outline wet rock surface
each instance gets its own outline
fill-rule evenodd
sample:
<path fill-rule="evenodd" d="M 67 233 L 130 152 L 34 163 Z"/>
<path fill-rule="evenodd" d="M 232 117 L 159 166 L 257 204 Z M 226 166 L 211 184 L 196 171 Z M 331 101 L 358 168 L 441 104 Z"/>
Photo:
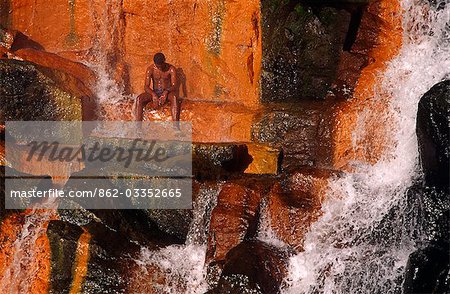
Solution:
<path fill-rule="evenodd" d="M 337 76 L 338 66 L 352 15 L 344 9 L 329 6 L 330 3 L 313 1 L 306 3 L 298 1 L 282 1 L 266 0 L 262 2 L 262 21 L 263 41 L 262 102 L 274 101 L 278 102 L 295 101 L 306 99 L 324 99 L 331 87 Z"/>
<path fill-rule="evenodd" d="M 448 278 L 450 271 L 450 262 L 448 254 L 450 247 L 450 239 L 448 227 L 450 214 L 449 167 L 449 135 L 448 130 L 450 95 L 450 81 L 445 81 L 435 85 L 426 93 L 422 97 L 419 104 L 416 129 L 418 137 L 420 158 L 425 178 L 423 183 L 419 183 L 409 189 L 409 202 L 420 208 L 419 230 L 421 238 L 417 240 L 419 249 L 412 253 L 409 257 L 405 273 L 405 281 L 403 287 L 404 293 L 445 293 L 450 289 L 450 282 Z"/>
<path fill-rule="evenodd" d="M 303 246 L 304 234 L 309 230 L 309 226 L 321 215 L 320 208 L 328 187 L 328 182 L 329 178 L 336 175 L 336 172 L 309 168 L 305 168 L 291 174 L 284 175 L 279 182 L 275 183 L 267 195 L 266 213 L 270 221 L 270 226 L 277 238 L 287 244 L 296 251 L 303 251 Z"/>
<path fill-rule="evenodd" d="M 103 293 L 108 292 L 125 293 L 127 272 L 132 264 L 131 258 L 135 256 L 140 247 L 136 243 L 130 242 L 131 238 L 126 235 L 124 230 L 118 231 L 97 220 L 82 227 L 62 220 L 50 221 L 47 231 L 47 235 L 50 241 L 51 257 L 51 290 L 55 293 L 64 293 L 68 289 L 72 289 L 85 293 Z M 78 211 L 71 211 L 72 214 Z"/>
<path fill-rule="evenodd" d="M 286 274 L 287 253 L 275 247 L 253 239 L 261 219 L 261 204 L 266 201 L 266 212 L 272 219 L 271 227 L 277 236 L 292 249 L 302 250 L 303 236 L 310 223 L 317 218 L 327 180 L 334 173 L 326 169 L 308 170 L 304 166 L 329 167 L 332 160 L 330 104 L 307 105 L 298 103 L 303 99 L 321 100 L 335 86 L 347 93 L 346 83 L 355 84 L 360 71 L 367 63 L 367 51 L 376 45 L 374 29 L 383 21 L 372 10 L 363 21 L 366 25 L 361 38 L 348 41 L 354 17 L 358 18 L 360 1 L 282 1 L 279 8 L 268 9 L 274 20 L 270 33 L 272 37 L 264 65 L 263 101 L 291 101 L 290 105 L 266 103 L 262 109 L 246 106 L 258 104 L 261 37 L 259 7 L 259 1 L 185 1 L 157 4 L 150 11 L 146 1 L 127 1 L 107 7 L 116 19 L 103 19 L 104 6 L 101 2 L 87 8 L 85 3 L 70 1 L 57 1 L 36 5 L 21 0 L 11 16 L 20 27 L 30 27 L 30 33 L 52 51 L 77 59 L 99 50 L 89 37 L 98 38 L 103 31 L 98 23 L 106 22 L 107 30 L 105 43 L 107 54 L 98 58 L 106 58 L 110 68 L 118 66 L 114 79 L 131 87 L 130 91 L 138 93 L 151 51 L 163 50 L 185 78 L 183 95 L 206 101 L 187 106 L 182 118 L 194 121 L 194 129 L 201 130 L 199 142 L 230 142 L 226 144 L 198 144 L 194 149 L 194 176 L 201 181 L 209 180 L 221 188 L 213 187 L 218 196 L 207 204 L 212 212 L 202 212 L 196 206 L 207 197 L 194 186 L 194 210 L 189 210 L 109 211 L 89 210 L 58 211 L 61 221 L 51 223 L 48 234 L 55 249 L 53 287 L 60 289 L 75 284 L 74 266 L 79 267 L 80 253 L 73 252 L 82 244 L 89 247 L 89 259 L 80 290 L 87 293 L 125 293 L 129 274 L 140 245 L 154 251 L 171 244 L 205 244 L 207 235 L 207 264 L 219 267 L 210 293 L 277 293 Z M 272 161 L 270 170 L 277 170 L 282 175 L 247 177 L 242 174 L 252 159 L 245 143 L 251 140 L 282 152 L 280 169 Z M 171 275 L 152 264 L 145 273 L 149 278 L 141 284 L 156 282 L 158 290 L 178 282 L 168 279 Z M 8 48 L 27 58 L 39 58 L 46 62 L 59 61 L 37 51 L 23 49 L 33 47 L 28 41 L 20 45 L 9 44 Z M 69 68 L 62 74 L 49 70 L 41 70 L 51 80 L 69 85 L 68 93 L 80 85 L 71 78 L 64 80 Z M 420 264 L 424 254 L 430 253 L 429 264 L 435 264 L 436 256 L 443 252 L 441 247 L 419 252 L 412 264 Z M 128 104 L 122 109 L 113 104 L 111 119 L 131 119 Z M 171 23 L 156 33 L 148 29 L 158 22 Z M 52 27 L 56 19 L 60 22 L 65 16 L 70 20 L 60 27 Z M 50 32 L 56 38 L 43 39 L 41 31 Z M 37 12 L 38 16 L 32 20 L 19 17 Z M 80 71 L 72 74 L 80 81 L 86 73 Z M 147 116 L 152 120 L 161 114 L 153 112 Z M 70 273 L 68 267 L 61 269 L 61 263 L 71 264 Z M 115 187 L 116 182 L 112 181 L 103 188 Z M 344 128 L 350 133 L 354 128 L 344 124 Z M 194 213 L 204 213 L 199 221 Z M 91 239 L 80 240 L 88 232 Z M 263 12 L 270 1 L 263 1 Z M 186 38 L 187 31 L 196 38 Z M 115 49 L 118 44 L 126 48 Z M 15 103 L 14 108 L 23 109 Z M 66 189 L 71 188 L 70 179 Z"/>
<path fill-rule="evenodd" d="M 448 276 L 450 268 L 449 263 L 450 263 L 448 255 L 449 249 L 448 242 L 446 247 L 439 245 L 430 245 L 423 249 L 416 251 L 410 255 L 407 266 L 407 270 L 405 274 L 405 283 L 403 289 L 404 293 L 408 294 L 413 293 L 446 293 L 450 288 L 450 284 L 448 280 Z"/>
<path fill-rule="evenodd" d="M 76 255 L 78 240 L 83 231 L 80 227 L 61 221 L 51 221 L 48 226 L 47 231 L 47 235 L 49 240 L 51 251 L 51 282 L 50 290 L 54 293 L 62 293 L 71 286 L 73 278 L 73 272 Z"/>
<path fill-rule="evenodd" d="M 268 105 L 263 113 L 255 118 L 252 129 L 252 138 L 255 142 L 262 143 L 281 148 L 282 153 L 281 168 L 286 171 L 290 170 L 294 170 L 303 166 L 326 166 L 330 164 L 331 147 L 329 142 L 332 104 L 321 103 L 313 104 L 304 103 L 295 105 L 289 104 L 276 104 Z"/>
<path fill-rule="evenodd" d="M 410 255 L 406 266 L 405 275 L 405 281 L 403 285 L 404 293 L 446 293 L 450 288 L 450 281 L 447 279 L 450 272 L 450 263 L 448 253 L 450 249 L 450 237 L 448 228 L 450 213 L 450 198 L 448 192 L 432 187 L 425 187 L 423 183 L 419 183 L 409 189 L 408 193 L 409 203 L 412 207 L 420 207 L 419 219 L 415 229 L 417 230 L 416 239 L 418 249 Z"/>
<path fill-rule="evenodd" d="M 231 250 L 227 255 L 225 264 L 220 279 L 216 288 L 207 293 L 279 293 L 281 284 L 286 274 L 287 268 L 287 260 L 288 254 L 272 246 L 260 241 L 245 241 Z"/>
<path fill-rule="evenodd" d="M 206 263 L 223 264 L 226 254 L 234 247 L 240 243 L 246 238 L 253 237 L 256 231 L 259 213 L 259 207 L 261 199 L 261 193 L 263 190 L 262 183 L 248 181 L 239 183 L 239 181 L 233 181 L 223 185 L 218 196 L 217 204 L 211 214 L 211 218 L 208 236 L 208 248 L 206 254 Z"/>
<path fill-rule="evenodd" d="M 242 173 L 248 167 L 252 160 L 250 155 L 248 153 L 248 147 L 244 144 L 222 144 L 218 143 L 206 144 L 197 144 L 199 143 L 193 145 L 192 150 L 192 160 L 193 172 L 196 177 L 200 179 L 220 179 L 218 178 L 229 176 L 234 173 Z"/>
<path fill-rule="evenodd" d="M 448 191 L 449 185 L 450 145 L 448 124 L 450 119 L 450 79 L 432 87 L 428 92 L 424 94 L 419 103 L 417 119 L 417 134 L 419 143 L 421 163 L 424 172 L 427 186 L 432 186 L 439 187 Z"/>
<path fill-rule="evenodd" d="M 83 103 L 86 107 L 88 103 L 81 102 L 91 100 L 83 91 L 76 87 L 76 83 L 73 78 L 64 73 L 46 68 L 39 67 L 31 63 L 13 60 L 0 60 L 0 95 L 2 110 L 0 119 L 3 123 L 6 120 L 78 120 L 83 117 Z M 73 83 L 69 83 L 72 78 Z"/>
<path fill-rule="evenodd" d="M 232 101 L 250 105 L 258 103 L 261 58 L 260 1 L 256 0 L 238 2 L 218 0 L 207 2 L 187 0 L 168 3 L 147 1 L 99 2 L 92 4 L 81 2 L 69 2 L 65 0 L 56 0 L 51 3 L 37 3 L 27 0 L 7 1 L 8 7 L 3 23 L 10 28 L 24 32 L 49 52 L 56 53 L 76 61 L 86 60 L 109 64 L 102 64 L 115 80 L 133 93 L 138 94 L 142 93 L 146 69 L 151 63 L 154 54 L 163 50 L 168 60 L 184 77 L 186 93 L 182 95 L 204 100 Z"/>

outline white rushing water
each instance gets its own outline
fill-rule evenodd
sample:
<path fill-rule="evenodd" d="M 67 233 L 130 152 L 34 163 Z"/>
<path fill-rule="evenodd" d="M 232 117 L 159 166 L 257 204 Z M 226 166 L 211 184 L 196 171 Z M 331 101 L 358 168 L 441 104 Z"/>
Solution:
<path fill-rule="evenodd" d="M 10 261 L 0 279 L 0 293 L 7 293 L 11 294 L 18 293 L 31 293 L 33 285 L 32 282 L 36 280 L 41 269 L 38 261 L 40 251 L 45 250 L 39 247 L 38 239 L 46 234 L 46 226 L 51 219 L 55 217 L 57 203 L 56 199 L 51 198 L 42 203 L 34 204 L 32 208 L 24 217 L 24 222 L 18 235 L 16 240 L 12 243 L 12 254 L 10 257 Z"/>
<path fill-rule="evenodd" d="M 450 5 L 438 11 L 428 5 L 428 1 L 402 0 L 404 33 L 403 44 L 399 54 L 389 65 L 375 91 L 377 96 L 385 92 L 393 98 L 389 109 L 390 115 L 394 120 L 394 144 L 377 164 L 370 166 L 358 165 L 355 171 L 331 182 L 326 202 L 323 206 L 323 215 L 311 228 L 305 239 L 304 251 L 290 259 L 289 272 L 284 292 L 291 293 L 401 293 L 402 276 L 409 254 L 416 249 L 412 234 L 421 234 L 414 230 L 417 212 L 408 205 L 405 192 L 420 175 L 418 164 L 418 149 L 415 131 L 417 107 L 420 97 L 436 83 L 450 76 Z M 371 116 L 370 112 L 361 113 L 360 126 L 354 135 L 359 137 L 364 130 L 364 117 Z"/>
<path fill-rule="evenodd" d="M 172 245 L 157 251 L 151 251 L 144 247 L 141 251 L 141 255 L 137 262 L 140 266 L 140 270 L 146 272 L 149 266 L 156 266 L 166 277 L 168 282 L 163 285 L 153 287 L 164 293 L 181 293 L 200 294 L 205 293 L 208 289 L 206 278 L 206 269 L 205 265 L 207 234 L 209 227 L 212 209 L 216 206 L 218 194 L 222 184 L 219 183 L 215 185 L 202 187 L 196 201 L 193 204 L 193 217 L 189 229 L 185 245 Z"/>

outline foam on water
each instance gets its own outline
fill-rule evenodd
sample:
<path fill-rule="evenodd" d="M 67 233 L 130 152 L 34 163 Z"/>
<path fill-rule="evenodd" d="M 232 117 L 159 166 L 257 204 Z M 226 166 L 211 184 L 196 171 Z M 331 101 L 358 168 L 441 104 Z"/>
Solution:
<path fill-rule="evenodd" d="M 222 184 L 218 184 L 206 187 L 202 187 L 196 201 L 193 203 L 193 218 L 189 228 L 186 243 L 183 245 L 172 245 L 162 249 L 155 251 L 150 250 L 146 248 L 142 248 L 141 255 L 137 261 L 136 261 L 142 271 L 146 271 L 148 266 L 155 266 L 162 272 L 167 279 L 165 283 L 160 290 L 164 293 L 187 293 L 198 294 L 205 293 L 208 289 L 205 264 L 207 234 L 212 210 L 216 205 L 218 193 Z"/>
<path fill-rule="evenodd" d="M 42 253 L 46 248 L 39 248 L 38 239 L 45 235 L 47 226 L 50 220 L 55 218 L 57 203 L 56 199 L 49 198 L 43 203 L 34 204 L 32 209 L 25 213 L 24 222 L 18 235 L 12 245 L 10 260 L 8 265 L 0 278 L 0 293 L 31 293 L 34 282 L 39 279 L 39 271 L 42 270 L 39 258 L 42 258 Z M 9 250 L 5 248 L 1 250 Z"/>
<path fill-rule="evenodd" d="M 418 236 L 417 225 L 417 208 L 408 204 L 405 192 L 420 175 L 418 164 L 418 147 L 415 131 L 417 107 L 420 97 L 436 83 L 450 76 L 450 4 L 438 11 L 426 2 L 414 0 L 402 0 L 404 30 L 403 45 L 398 56 L 391 61 L 375 91 L 376 95 L 390 95 L 392 99 L 388 112 L 394 122 L 392 135 L 394 144 L 377 164 L 370 166 L 360 164 L 356 166 L 356 171 L 331 181 L 326 201 L 323 206 L 323 215 L 311 228 L 305 239 L 305 251 L 291 258 L 284 293 L 397 293 L 401 291 L 402 276 L 409 254 L 415 250 L 416 246 L 413 235 Z M 353 137 L 362 136 L 364 129 L 365 117 L 372 115 L 369 110 L 360 114 L 359 125 Z"/>

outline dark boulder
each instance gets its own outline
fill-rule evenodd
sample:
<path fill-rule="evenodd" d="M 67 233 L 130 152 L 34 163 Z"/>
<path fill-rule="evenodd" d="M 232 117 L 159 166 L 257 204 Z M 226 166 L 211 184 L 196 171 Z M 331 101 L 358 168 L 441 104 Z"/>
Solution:
<path fill-rule="evenodd" d="M 140 251 L 140 246 L 129 240 L 128 236 L 104 225 L 103 223 L 96 221 L 82 227 L 60 220 L 50 221 L 47 232 L 51 250 L 51 276 L 50 281 L 51 293 L 66 293 L 68 289 L 74 289 L 75 280 L 80 284 L 76 284 L 81 293 L 125 293 L 126 286 L 129 271 Z"/>
<path fill-rule="evenodd" d="M 50 292 L 62 293 L 71 286 L 73 278 L 73 271 L 77 248 L 78 240 L 83 232 L 82 228 L 62 221 L 55 220 L 50 222 L 47 229 L 47 238 L 48 236 L 51 252 L 51 267 Z"/>
<path fill-rule="evenodd" d="M 193 173 L 197 179 L 217 179 L 227 177 L 235 173 L 242 173 L 249 165 L 252 161 L 252 159 L 248 152 L 248 147 L 244 144 L 211 143 L 196 143 L 192 145 L 192 163 Z"/>
<path fill-rule="evenodd" d="M 450 281 L 447 277 L 450 272 L 450 265 L 448 253 L 450 249 L 449 245 L 450 235 L 448 228 L 450 213 L 450 198 L 447 192 L 430 187 L 426 187 L 421 183 L 417 183 L 408 190 L 408 204 L 407 211 L 419 211 L 418 215 L 413 218 L 406 216 L 405 221 L 410 222 L 404 225 L 413 229 L 413 231 L 408 233 L 413 236 L 419 249 L 412 253 L 409 257 L 405 272 L 403 288 L 405 293 L 448 293 L 444 290 L 450 291 Z M 398 235 L 391 232 L 397 228 L 392 228 L 384 233 L 389 238 L 393 238 L 389 236 Z"/>
<path fill-rule="evenodd" d="M 319 5 L 294 1 L 262 0 L 263 65 L 262 80 L 262 101 L 267 102 L 296 101 L 306 99 L 324 99 L 336 77 L 340 57 L 347 34 L 352 14 L 341 6 L 323 2 Z"/>
<path fill-rule="evenodd" d="M 421 163 L 425 177 L 426 185 L 448 190 L 449 186 L 449 166 L 450 144 L 449 140 L 450 100 L 450 79 L 437 84 L 431 88 L 428 92 L 423 95 L 419 103 L 417 118 L 417 133 L 419 145 Z"/>
<path fill-rule="evenodd" d="M 255 117 L 252 127 L 252 141 L 279 148 L 282 150 L 283 157 L 281 163 L 282 170 L 295 170 L 303 166 L 325 166 L 330 164 L 331 157 L 331 136 L 330 132 L 331 114 L 331 107 L 326 102 L 314 103 L 303 102 L 294 104 L 275 104 L 267 105 L 262 113 Z"/>
<path fill-rule="evenodd" d="M 226 259 L 222 273 L 216 288 L 208 293 L 279 293 L 281 284 L 287 273 L 287 260 L 288 254 L 275 247 L 260 241 L 253 240 L 243 242 L 234 248 L 227 254 Z"/>
<path fill-rule="evenodd" d="M 0 119 L 1 123 L 7 120 L 76 120 L 92 118 L 95 107 L 93 98 L 84 85 L 76 78 L 66 73 L 57 70 L 44 67 L 28 62 L 15 60 L 6 60 L 0 60 L 0 102 L 1 106 Z"/>
<path fill-rule="evenodd" d="M 403 289 L 405 294 L 416 293 L 447 293 L 450 289 L 450 282 L 448 277 L 449 273 L 449 249 L 448 242 L 446 246 L 438 245 L 430 245 L 422 249 L 416 251 L 410 255 L 407 266 L 407 270 L 405 276 L 405 281 Z"/>
<path fill-rule="evenodd" d="M 450 289 L 449 273 L 450 275 L 449 244 L 450 237 L 448 228 L 450 213 L 449 172 L 449 156 L 450 152 L 449 139 L 449 128 L 450 80 L 436 84 L 423 95 L 419 103 L 417 118 L 417 132 L 421 162 L 425 178 L 423 183 L 411 187 L 408 192 L 408 202 L 414 204 L 419 211 L 418 222 L 415 226 L 417 231 L 413 233 L 419 248 L 409 256 L 403 287 L 404 293 L 448 293 Z"/>

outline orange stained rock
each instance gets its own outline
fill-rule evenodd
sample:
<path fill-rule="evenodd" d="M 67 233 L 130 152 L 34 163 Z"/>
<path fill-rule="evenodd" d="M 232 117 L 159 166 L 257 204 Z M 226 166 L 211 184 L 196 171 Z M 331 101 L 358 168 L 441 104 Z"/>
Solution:
<path fill-rule="evenodd" d="M 196 101 L 184 100 L 181 106 L 180 120 L 192 122 L 193 131 L 191 139 L 195 142 L 251 142 L 251 130 L 253 120 L 258 110 L 235 103 L 227 103 Z M 133 116 L 131 112 L 133 101 L 129 100 L 113 104 L 104 104 L 101 106 L 102 116 L 108 120 L 133 120 Z M 144 114 L 144 121 L 171 121 L 171 117 L 169 104 L 158 110 L 152 110 L 150 104 L 145 107 Z"/>
<path fill-rule="evenodd" d="M 280 153 L 281 151 L 277 149 L 259 144 L 246 144 L 248 151 L 249 155 L 252 157 L 252 161 L 244 172 L 250 174 L 277 174 L 279 170 Z"/>
<path fill-rule="evenodd" d="M 70 294 L 74 294 L 81 293 L 82 286 L 88 269 L 88 263 L 90 254 L 89 253 L 89 243 L 91 239 L 91 234 L 85 230 L 79 237 L 73 271 L 73 275 L 74 277 L 71 285 Z"/>
<path fill-rule="evenodd" d="M 41 161 L 38 157 L 41 155 L 36 152 L 30 160 L 27 160 L 30 153 L 31 146 L 15 145 L 6 145 L 10 148 L 14 148 L 13 152 L 8 153 L 8 163 L 13 168 L 21 172 L 38 176 L 51 176 L 53 183 L 61 187 L 65 184 L 72 173 L 82 170 L 84 167 L 84 163 L 78 161 L 78 157 L 69 162 L 52 161 L 46 160 L 45 156 Z"/>
<path fill-rule="evenodd" d="M 10 9 L 9 22 L 10 26 L 15 29 L 22 32 L 29 37 L 43 46 L 46 51 L 57 53 L 61 51 L 71 50 L 75 51 L 88 50 L 92 44 L 92 36 L 95 35 L 95 28 L 92 20 L 93 16 L 93 6 L 90 1 L 64 0 L 41 1 L 27 0 L 8 0 Z"/>
<path fill-rule="evenodd" d="M 87 86 L 94 86 L 96 82 L 96 75 L 90 68 L 85 65 L 81 63 L 72 61 L 52 53 L 47 52 L 29 48 L 21 49 L 14 52 L 14 54 L 24 60 L 32 62 L 36 64 L 65 72 L 73 76 L 84 83 Z"/>
<path fill-rule="evenodd" d="M 57 218 L 56 214 L 52 213 L 47 210 L 29 210 L 19 213 L 12 213 L 2 220 L 0 231 L 0 278 L 0 293 L 24 293 L 37 294 L 48 293 L 50 284 L 50 278 L 51 270 L 50 257 L 51 253 L 49 241 L 46 234 L 47 227 L 50 220 Z M 27 244 L 25 249 L 15 243 L 20 242 L 20 238 L 27 238 L 27 236 L 21 236 L 21 232 L 26 221 L 26 218 L 34 214 L 41 215 L 45 215 L 42 222 L 38 222 L 28 228 L 28 234 L 37 234 L 34 244 Z M 14 256 L 19 256 L 20 261 L 14 260 Z M 25 258 L 26 264 L 20 259 L 21 256 Z"/>
<path fill-rule="evenodd" d="M 291 246 L 298 251 L 303 250 L 303 242 L 305 233 L 309 230 L 310 224 L 317 220 L 321 214 L 320 208 L 328 188 L 328 181 L 333 173 L 332 171 L 313 169 L 308 169 L 300 172 L 292 173 L 282 184 L 278 183 L 274 185 L 269 193 L 267 208 L 267 212 L 269 219 L 270 227 L 278 238 L 278 239 Z"/>
<path fill-rule="evenodd" d="M 260 24 L 260 0 L 240 1 L 229 1 L 221 0 L 203 1 L 181 0 L 168 2 L 153 2 L 149 6 L 146 1 L 124 1 L 125 21 L 125 61 L 130 65 L 130 77 L 133 93 L 142 92 L 145 70 L 150 63 L 152 57 L 156 52 L 161 51 L 165 53 L 167 60 L 178 68 L 181 75 L 186 78 L 186 97 L 203 100 L 226 101 L 254 105 L 258 103 L 259 97 L 259 84 L 262 52 Z"/>
<path fill-rule="evenodd" d="M 374 163 L 379 160 L 386 148 L 391 145 L 389 135 L 391 119 L 388 110 L 388 105 L 391 98 L 387 93 L 379 93 L 375 96 L 375 87 L 380 83 L 383 71 L 386 69 L 387 63 L 397 55 L 402 44 L 402 28 L 401 7 L 398 0 L 379 0 L 370 2 L 362 20 L 356 43 L 364 44 L 355 49 L 363 53 L 367 52 L 370 64 L 363 69 L 354 92 L 354 96 L 351 100 L 341 103 L 337 108 L 334 119 L 333 142 L 333 162 L 336 168 L 344 168 L 352 160 L 360 160 L 370 163 Z M 364 128 L 364 134 L 355 138 L 353 132 L 359 127 Z M 376 35 L 376 40 L 372 40 L 374 31 Z M 366 116 L 360 116 L 364 111 Z"/>
<path fill-rule="evenodd" d="M 217 204 L 212 211 L 209 229 L 206 256 L 206 263 L 215 262 L 223 262 L 226 258 L 226 254 L 234 247 L 243 241 L 248 232 L 257 222 L 258 208 L 261 198 L 261 191 L 254 187 L 250 188 L 250 183 L 230 183 L 224 184 L 218 196 Z"/>
<path fill-rule="evenodd" d="M 185 92 L 182 96 L 208 101 L 228 101 L 252 106 L 259 104 L 259 90 L 262 54 L 260 0 L 236 1 L 219 0 L 201 1 L 193 0 L 159 1 L 141 0 L 109 1 L 105 2 L 99 1 L 57 0 L 51 1 L 7 0 L 11 13 L 8 20 L 11 29 L 20 31 L 44 47 L 46 51 L 58 54 L 73 60 L 101 63 L 105 61 L 109 63 L 110 75 L 120 83 L 124 83 L 135 94 L 139 94 L 143 89 L 145 71 L 155 53 L 162 51 L 166 54 L 167 60 L 178 68 L 180 77 L 185 77 Z"/>

